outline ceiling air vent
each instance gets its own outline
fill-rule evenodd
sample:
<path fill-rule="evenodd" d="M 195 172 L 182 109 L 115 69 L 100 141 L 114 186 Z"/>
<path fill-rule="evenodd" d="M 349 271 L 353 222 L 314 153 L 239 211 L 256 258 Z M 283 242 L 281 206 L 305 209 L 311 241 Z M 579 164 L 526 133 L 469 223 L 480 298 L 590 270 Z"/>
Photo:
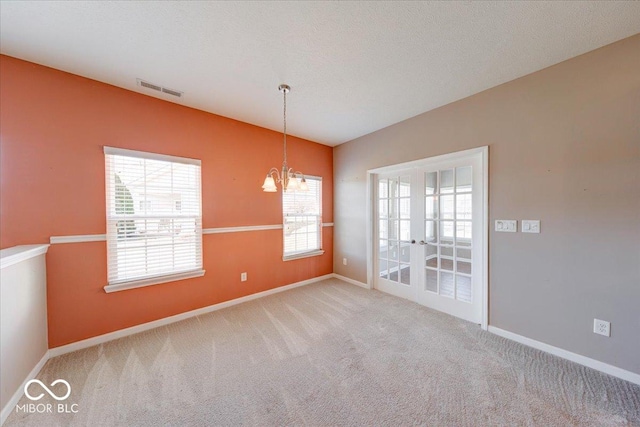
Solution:
<path fill-rule="evenodd" d="M 179 91 L 160 86 L 137 78 L 137 84 L 142 87 L 143 87 L 160 92 L 180 98 L 183 98 L 184 92 Z"/>
<path fill-rule="evenodd" d="M 183 92 L 181 92 L 169 89 L 163 87 L 161 91 L 167 94 L 179 97 L 181 97 L 183 96 Z"/>

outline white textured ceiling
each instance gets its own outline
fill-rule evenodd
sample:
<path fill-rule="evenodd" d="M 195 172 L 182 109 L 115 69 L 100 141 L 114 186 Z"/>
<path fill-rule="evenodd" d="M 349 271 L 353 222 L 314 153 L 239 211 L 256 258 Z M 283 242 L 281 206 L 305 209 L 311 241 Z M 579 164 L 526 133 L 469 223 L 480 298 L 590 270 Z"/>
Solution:
<path fill-rule="evenodd" d="M 308 2 L 114 2 L 1 1 L 0 6 L 0 49 L 2 53 L 171 101 L 175 98 L 136 86 L 136 77 L 186 93 L 181 104 L 276 130 L 282 129 L 282 98 L 276 87 L 283 82 L 293 86 L 288 99 L 288 129 L 291 134 L 333 146 L 640 32 L 640 2 Z"/>

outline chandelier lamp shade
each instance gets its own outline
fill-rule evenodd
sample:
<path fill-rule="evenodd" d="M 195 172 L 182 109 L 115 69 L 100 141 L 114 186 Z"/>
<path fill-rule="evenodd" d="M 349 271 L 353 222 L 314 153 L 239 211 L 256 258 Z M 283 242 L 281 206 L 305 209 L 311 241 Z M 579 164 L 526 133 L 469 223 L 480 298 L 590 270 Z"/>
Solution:
<path fill-rule="evenodd" d="M 286 95 L 291 89 L 287 84 L 282 84 L 277 88 L 283 95 L 284 102 L 283 117 L 283 132 L 284 158 L 281 171 L 274 167 L 268 172 L 264 181 L 262 188 L 264 192 L 278 192 L 276 184 L 280 183 L 284 192 L 299 191 L 308 191 L 308 186 L 306 182 L 304 174 L 291 168 L 287 164 L 286 116 Z"/>

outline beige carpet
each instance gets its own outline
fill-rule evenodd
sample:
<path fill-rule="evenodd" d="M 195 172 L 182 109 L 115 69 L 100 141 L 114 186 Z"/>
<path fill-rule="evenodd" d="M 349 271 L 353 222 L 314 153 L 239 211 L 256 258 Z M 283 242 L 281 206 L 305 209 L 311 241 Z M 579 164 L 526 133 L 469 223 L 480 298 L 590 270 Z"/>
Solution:
<path fill-rule="evenodd" d="M 12 413 L 5 426 L 156 426 L 253 425 L 260 426 L 305 425 L 321 426 L 334 425 L 529 426 L 607 426 L 640 425 L 640 387 L 482 331 L 478 327 L 401 299 L 334 280 L 327 280 L 49 360 L 39 377 L 46 385 L 61 377 L 71 383 L 72 393 L 65 403 L 78 405 L 76 414 L 36 414 Z M 47 395 L 40 402 L 58 403 Z M 30 403 L 24 396 L 20 404 Z"/>

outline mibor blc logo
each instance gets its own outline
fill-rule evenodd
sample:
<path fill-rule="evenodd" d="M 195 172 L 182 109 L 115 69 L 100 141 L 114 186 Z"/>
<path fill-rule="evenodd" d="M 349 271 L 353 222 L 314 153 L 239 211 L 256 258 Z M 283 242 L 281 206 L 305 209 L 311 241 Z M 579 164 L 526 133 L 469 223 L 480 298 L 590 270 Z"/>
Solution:
<path fill-rule="evenodd" d="M 66 380 L 58 379 L 52 382 L 49 387 L 39 380 L 35 379 L 26 382 L 24 389 L 24 393 L 27 398 L 33 401 L 38 401 L 45 396 L 45 392 L 52 398 L 59 402 L 67 399 L 71 394 L 71 386 Z M 22 405 L 16 405 L 16 412 L 35 413 L 78 413 L 78 404 L 56 403 L 58 404 L 46 403 L 29 403 Z M 56 394 L 52 389 L 59 384 L 63 384 L 66 388 L 66 392 L 60 395 Z M 39 388 L 40 394 L 31 394 Z M 57 387 L 58 392 L 65 391 Z M 34 386 L 30 387 L 33 384 L 37 384 L 39 387 Z"/>
<path fill-rule="evenodd" d="M 67 392 L 63 396 L 59 397 L 43 383 L 36 379 L 28 381 L 24 388 L 24 392 L 26 396 L 30 399 L 34 401 L 40 400 L 44 395 L 44 393 L 42 393 L 37 396 L 32 396 L 29 392 L 29 387 L 32 383 L 36 383 L 40 385 L 51 397 L 59 401 L 67 399 L 71 393 L 71 386 L 67 381 L 62 379 L 58 379 L 51 383 L 51 387 L 56 386 L 54 385 L 61 383 L 67 386 Z"/>

